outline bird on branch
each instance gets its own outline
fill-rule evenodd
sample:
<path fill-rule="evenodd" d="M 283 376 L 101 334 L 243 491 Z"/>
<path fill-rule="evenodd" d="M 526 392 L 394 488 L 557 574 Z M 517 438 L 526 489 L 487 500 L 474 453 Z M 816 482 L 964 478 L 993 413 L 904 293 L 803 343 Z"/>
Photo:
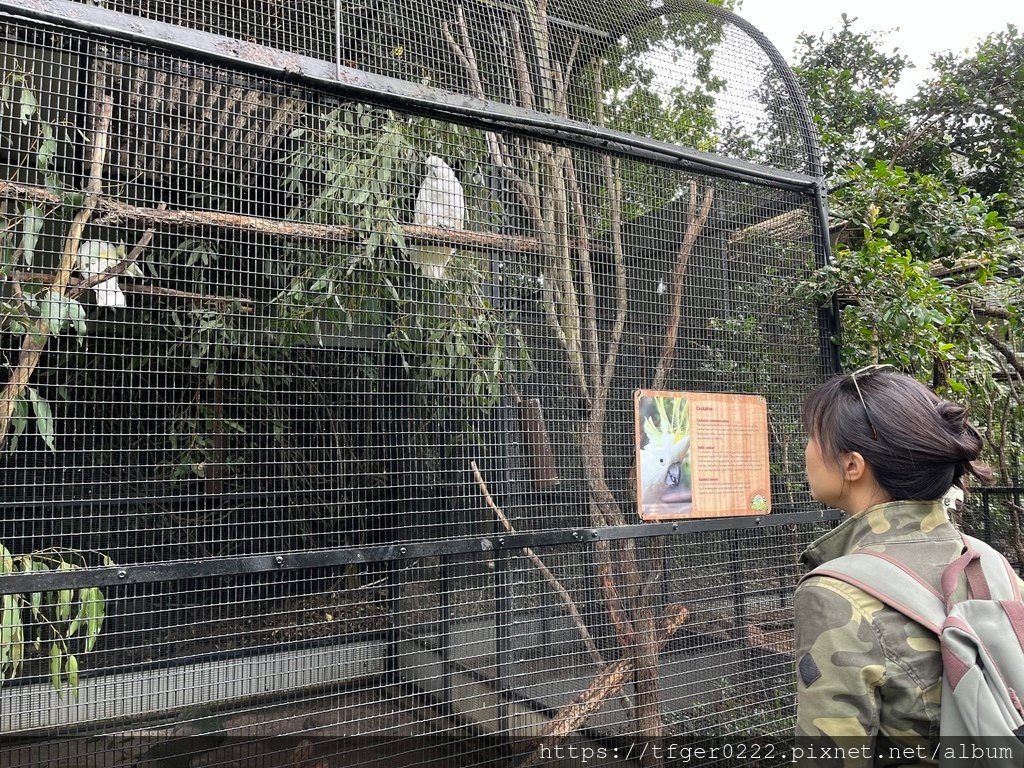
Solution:
<path fill-rule="evenodd" d="M 78 253 L 78 270 L 86 280 L 105 274 L 127 258 L 125 244 L 115 246 L 108 242 L 97 240 L 86 240 L 80 247 Z M 125 296 L 118 284 L 118 278 L 116 275 L 95 284 L 92 288 L 95 294 L 97 305 L 112 308 L 122 308 L 126 306 Z M 123 274 L 134 277 L 143 277 L 144 275 L 140 268 L 134 261 L 125 266 Z"/>
<path fill-rule="evenodd" d="M 413 224 L 420 226 L 457 230 L 464 229 L 466 206 L 463 188 L 451 167 L 441 158 L 431 154 L 427 159 L 428 172 L 419 189 L 415 203 Z M 424 276 L 442 280 L 446 278 L 446 266 L 456 250 L 451 246 L 423 245 L 416 244 L 409 249 L 409 259 Z"/>

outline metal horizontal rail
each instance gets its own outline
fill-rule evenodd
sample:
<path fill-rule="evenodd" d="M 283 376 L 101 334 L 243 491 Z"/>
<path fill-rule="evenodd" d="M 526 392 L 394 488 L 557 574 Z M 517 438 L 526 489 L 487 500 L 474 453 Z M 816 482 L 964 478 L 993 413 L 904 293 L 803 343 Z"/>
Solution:
<path fill-rule="evenodd" d="M 277 572 L 365 563 L 398 562 L 429 557 L 493 553 L 498 551 L 566 545 L 582 545 L 601 540 L 646 539 L 694 533 L 742 529 L 750 530 L 789 525 L 809 524 L 839 520 L 843 514 L 834 510 L 817 513 L 779 513 L 756 517 L 724 518 L 655 523 L 599 528 L 582 528 L 518 533 L 489 537 L 474 537 L 416 542 L 370 547 L 324 549 L 319 550 L 104 567 L 91 567 L 60 571 L 9 574 L 0 577 L 0 594 L 25 593 L 126 584 L 141 584 L 191 579 Z"/>
<path fill-rule="evenodd" d="M 813 193 L 823 182 L 816 177 L 707 153 L 583 122 L 372 73 L 239 40 L 67 0 L 0 0 L 0 11 L 53 24 L 63 30 L 74 29 L 90 33 L 98 33 L 209 62 L 279 78 L 300 85 L 363 101 L 442 118 L 490 130 L 511 130 L 530 137 L 567 143 L 581 148 L 616 153 L 681 169 L 750 183 Z"/>

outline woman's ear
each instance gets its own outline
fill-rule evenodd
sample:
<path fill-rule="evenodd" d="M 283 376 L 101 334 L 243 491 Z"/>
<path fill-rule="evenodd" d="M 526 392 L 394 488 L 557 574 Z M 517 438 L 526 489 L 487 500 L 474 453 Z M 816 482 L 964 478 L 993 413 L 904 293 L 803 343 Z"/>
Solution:
<path fill-rule="evenodd" d="M 855 482 L 864 476 L 867 465 L 863 456 L 859 452 L 853 451 L 842 454 L 842 467 L 844 479 L 848 482 Z"/>

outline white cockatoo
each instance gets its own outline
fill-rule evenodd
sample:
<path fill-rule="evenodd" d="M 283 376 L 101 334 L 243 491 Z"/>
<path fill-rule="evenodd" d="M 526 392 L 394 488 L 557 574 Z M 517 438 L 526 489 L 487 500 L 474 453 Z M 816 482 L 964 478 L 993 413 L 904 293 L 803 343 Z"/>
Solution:
<path fill-rule="evenodd" d="M 648 441 L 640 452 L 640 469 L 642 494 L 645 502 L 663 499 L 667 501 L 674 497 L 689 493 L 689 489 L 682 487 L 684 477 L 683 464 L 688 462 L 691 437 L 689 431 L 688 404 L 685 399 L 676 397 L 654 397 L 654 403 L 657 413 L 657 419 L 650 417 L 644 419 L 642 427 Z"/>
<path fill-rule="evenodd" d="M 466 210 L 465 197 L 462 185 L 449 165 L 441 158 L 431 154 L 427 159 L 428 172 L 419 189 L 415 204 L 413 221 L 414 225 L 457 230 L 463 230 Z M 454 248 L 447 246 L 425 245 L 413 245 L 409 251 L 409 259 L 424 275 L 436 279 L 444 279 L 446 275 L 445 267 L 454 253 Z"/>
<path fill-rule="evenodd" d="M 101 240 L 88 240 L 83 242 L 78 251 L 78 268 L 83 277 L 87 279 L 104 273 L 126 259 L 126 252 L 124 244 L 115 245 Z M 98 306 L 117 308 L 122 308 L 126 306 L 125 296 L 118 284 L 118 276 L 113 276 L 92 286 Z M 137 264 L 133 262 L 126 267 L 123 274 L 135 277 L 143 277 L 143 273 Z"/>

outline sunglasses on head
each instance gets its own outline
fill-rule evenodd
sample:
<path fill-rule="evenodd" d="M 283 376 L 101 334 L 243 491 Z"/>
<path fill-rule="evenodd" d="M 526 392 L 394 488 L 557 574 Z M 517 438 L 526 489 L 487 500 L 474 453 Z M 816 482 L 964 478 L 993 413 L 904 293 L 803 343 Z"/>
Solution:
<path fill-rule="evenodd" d="M 874 440 L 878 440 L 877 432 L 871 418 L 870 412 L 857 381 L 857 376 L 866 376 L 885 369 L 892 369 L 894 366 L 890 364 L 875 364 L 863 367 L 849 374 L 849 375 L 864 411 L 866 420 Z"/>

